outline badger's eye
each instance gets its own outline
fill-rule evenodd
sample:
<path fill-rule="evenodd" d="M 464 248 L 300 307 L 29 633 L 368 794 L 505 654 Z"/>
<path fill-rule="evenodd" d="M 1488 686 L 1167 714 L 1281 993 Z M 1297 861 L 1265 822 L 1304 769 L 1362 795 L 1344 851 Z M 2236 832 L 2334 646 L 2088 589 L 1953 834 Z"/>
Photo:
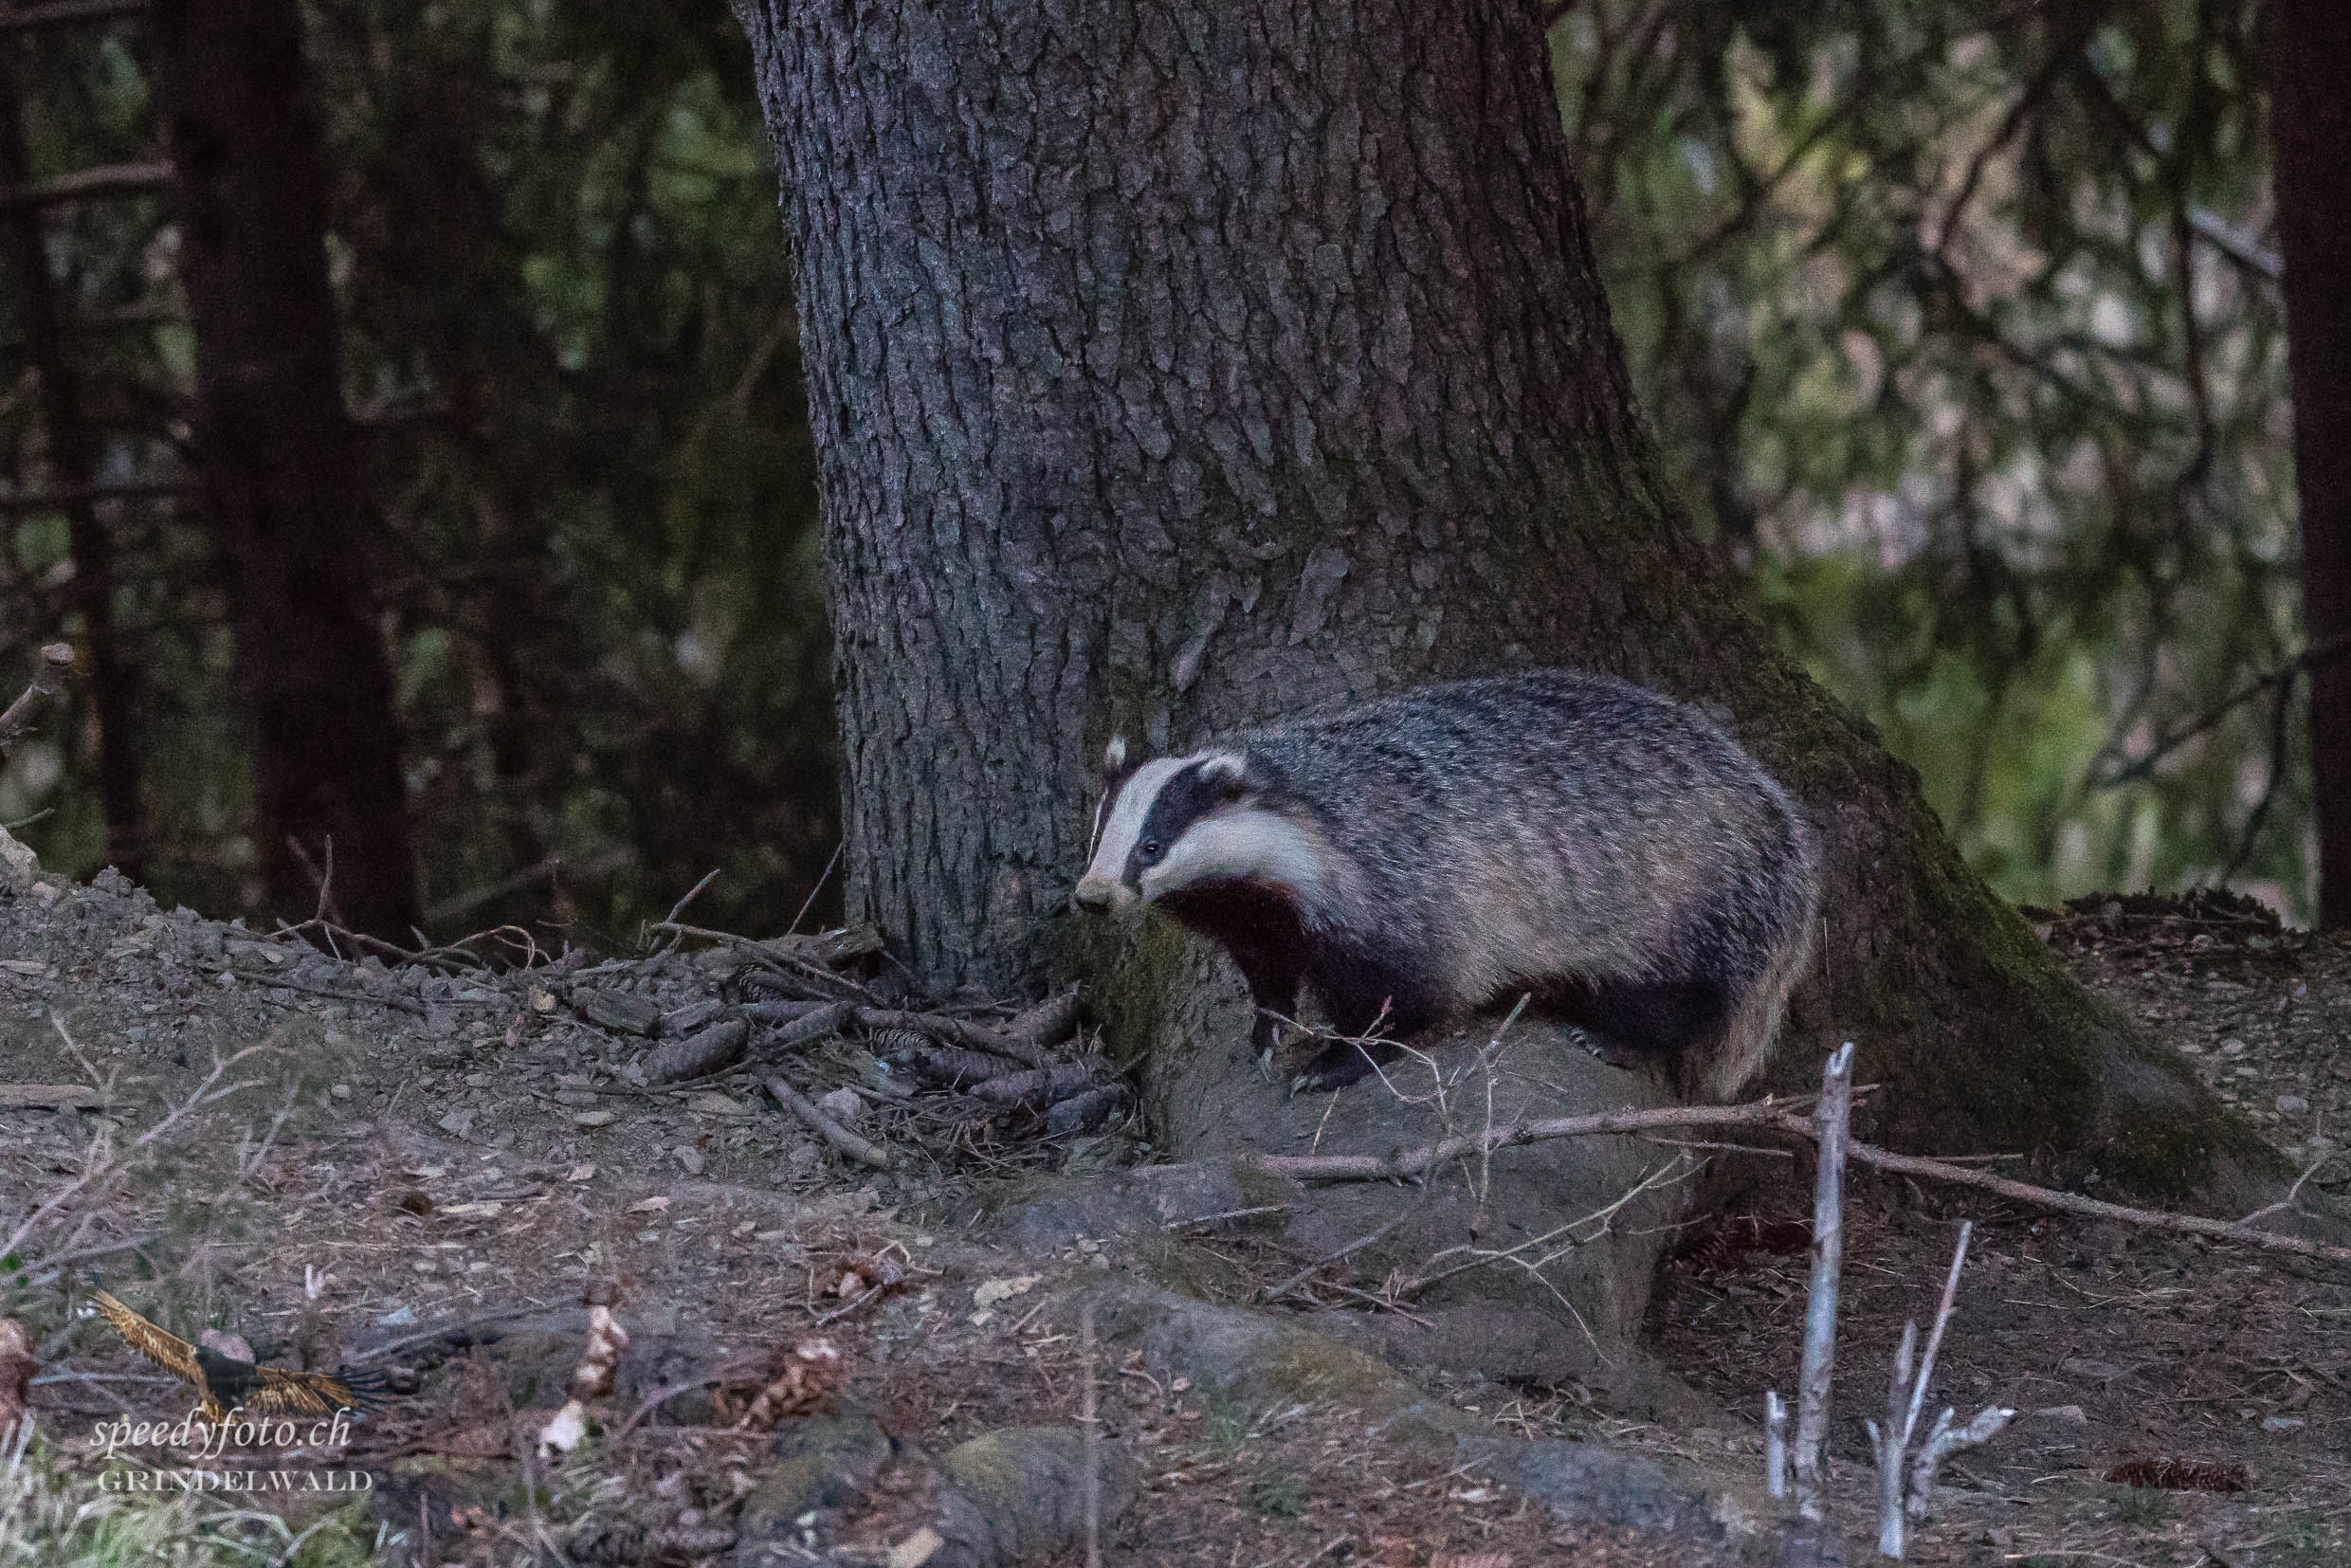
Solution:
<path fill-rule="evenodd" d="M 1142 841 L 1137 851 L 1139 860 L 1146 865 L 1155 864 L 1159 860 L 1164 852 L 1163 846 L 1156 839 Z"/>

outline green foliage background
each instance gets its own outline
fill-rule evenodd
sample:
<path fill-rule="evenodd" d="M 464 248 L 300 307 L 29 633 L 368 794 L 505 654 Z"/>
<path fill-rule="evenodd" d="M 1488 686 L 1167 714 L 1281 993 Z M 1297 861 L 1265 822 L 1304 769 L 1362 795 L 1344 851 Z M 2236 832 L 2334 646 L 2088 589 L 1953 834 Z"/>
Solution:
<path fill-rule="evenodd" d="M 1908 758 L 1970 858 L 2014 898 L 2046 901 L 2091 888 L 2232 880 L 2309 911 L 2307 750 L 2290 680 L 2227 703 L 2299 649 L 2285 374 L 2253 6 L 2180 0 L 1979 7 L 1950 0 L 1579 0 L 1553 20 L 1553 56 L 1618 326 L 1677 481 L 1715 540 L 1745 568 L 1786 643 Z M 331 259 L 345 311 L 348 403 L 362 425 L 382 533 L 381 584 L 435 936 L 518 919 L 622 940 L 715 866 L 699 915 L 755 929 L 789 921 L 830 853 L 838 810 L 810 452 L 782 241 L 742 37 L 722 6 L 579 8 L 539 0 L 312 0 L 309 43 L 336 183 Z M 229 693 L 224 614 L 193 518 L 163 499 L 109 504 L 125 557 L 118 599 L 147 684 L 142 740 L 158 896 L 224 914 L 257 908 L 247 779 Z M 143 195 L 56 210 L 49 253 L 77 321 L 76 358 L 107 437 L 109 483 L 185 479 L 191 356 L 163 203 Z M 155 155 L 137 30 L 44 32 L 24 63 L 36 162 L 46 174 Z M 85 704 L 0 776 L 0 813 L 61 870 L 85 874 L 103 855 Z M 73 626 L 63 518 L 17 510 L 0 554 L 0 669 Z M 21 493 L 55 486 L 12 328 L 0 332 L 0 483 Z"/>
<path fill-rule="evenodd" d="M 1750 574 L 1785 642 L 1909 762 L 1971 861 L 2013 899 L 2048 901 L 2091 889 L 2233 881 L 2308 917 L 2313 898 L 2306 732 L 2290 681 L 2228 704 L 2301 649 L 2282 305 L 2275 282 L 2255 5 L 2180 0 L 1987 7 L 1933 0 L 1583 1 L 1554 26 L 1554 56 L 1616 321 L 1686 497 Z M 2215 713 L 2208 732 L 2167 744 Z"/>

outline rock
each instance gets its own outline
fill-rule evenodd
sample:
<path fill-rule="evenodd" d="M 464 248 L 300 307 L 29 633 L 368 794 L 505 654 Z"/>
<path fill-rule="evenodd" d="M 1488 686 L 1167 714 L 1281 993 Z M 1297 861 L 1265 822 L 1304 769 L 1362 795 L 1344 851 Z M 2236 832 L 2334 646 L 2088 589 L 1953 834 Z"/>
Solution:
<path fill-rule="evenodd" d="M 1163 1245 L 1172 1231 L 1192 1220 L 1219 1234 L 1253 1230 L 1267 1234 L 1278 1233 L 1285 1212 L 1304 1202 L 1307 1191 L 1299 1183 L 1266 1176 L 1230 1160 L 1201 1160 L 1073 1176 L 1049 1175 L 1011 1184 L 992 1195 L 982 1228 L 987 1238 L 1020 1252 L 1061 1249 L 1083 1238 L 1134 1237 Z"/>
<path fill-rule="evenodd" d="M 1376 1357 L 1298 1325 L 1294 1320 L 1207 1304 L 1150 1285 L 1105 1285 L 1093 1291 L 1097 1334 L 1107 1343 L 1142 1350 L 1147 1361 L 1186 1377 L 1211 1399 L 1253 1410 L 1291 1403 L 1341 1405 L 1359 1413 L 1382 1434 L 1400 1439 L 1452 1437 L 1490 1431 L 1485 1424 L 1439 1402 Z"/>
<path fill-rule="evenodd" d="M 1348 1260 L 1354 1276 L 1374 1281 L 1467 1243 L 1502 1252 L 1609 1209 L 1646 1181 L 1649 1188 L 1615 1211 L 1608 1226 L 1588 1225 L 1573 1232 L 1591 1241 L 1555 1253 L 1540 1278 L 1508 1265 L 1464 1271 L 1430 1286 L 1409 1304 L 1425 1317 L 1481 1301 L 1550 1319 L 1554 1345 L 1578 1344 L 1552 1371 L 1577 1377 L 1595 1340 L 1599 1356 L 1613 1359 L 1635 1344 L 1663 1250 L 1689 1212 L 1692 1182 L 1668 1178 L 1675 1155 L 1629 1138 L 1576 1138 L 1533 1143 L 1495 1153 L 1482 1198 L 1458 1163 L 1421 1188 L 1395 1183 L 1344 1182 L 1317 1185 L 1288 1198 L 1279 1240 L 1303 1256 L 1322 1256 L 1399 1222 Z M 1490 1021 L 1427 1044 L 1428 1055 L 1453 1082 L 1441 1116 L 1426 1062 L 1409 1058 L 1335 1094 L 1290 1093 L 1285 1074 L 1261 1074 L 1248 1048 L 1249 1014 L 1236 977 L 1204 987 L 1198 1015 L 1172 1022 L 1143 1065 L 1145 1110 L 1176 1158 L 1383 1152 L 1492 1124 L 1668 1104 L 1671 1099 L 1649 1079 L 1595 1059 L 1578 1030 L 1523 1018 L 1509 1030 L 1489 1111 L 1476 1055 L 1496 1028 Z M 1504 1375 L 1548 1374 L 1521 1366 Z"/>
<path fill-rule="evenodd" d="M 768 1445 L 774 1460 L 759 1475 L 736 1520 L 738 1563 L 763 1564 L 803 1554 L 828 1537 L 841 1511 L 861 1497 L 893 1454 L 893 1443 L 869 1414 L 847 1407 L 838 1413 L 802 1417 L 780 1425 Z"/>
<path fill-rule="evenodd" d="M 865 1100 L 853 1089 L 842 1087 L 826 1094 L 817 1101 L 818 1107 L 845 1127 L 851 1126 L 864 1120 L 867 1108 Z"/>
<path fill-rule="evenodd" d="M 4 829 L 0 829 L 0 885 L 18 890 L 29 889 L 39 877 L 39 864 L 34 851 L 10 836 Z"/>
<path fill-rule="evenodd" d="M 1651 1532 L 1691 1528 L 1721 1535 L 1712 1504 L 1704 1492 L 1680 1481 L 1655 1461 L 1594 1444 L 1560 1440 L 1522 1441 L 1477 1437 L 1461 1442 L 1463 1461 L 1485 1468 L 1564 1517 L 1593 1519 L 1615 1526 Z"/>
<path fill-rule="evenodd" d="M 931 1527 L 942 1543 L 927 1559 L 925 1568 L 990 1568 L 1068 1550 L 1084 1541 L 1085 1447 L 1083 1433 L 1072 1428 L 1011 1428 L 992 1431 L 957 1446 L 939 1458 L 936 1468 L 949 1486 L 936 1498 L 938 1512 Z M 1141 1481 L 1137 1467 L 1114 1443 L 1097 1443 L 1099 1523 L 1105 1528 L 1134 1502 Z"/>

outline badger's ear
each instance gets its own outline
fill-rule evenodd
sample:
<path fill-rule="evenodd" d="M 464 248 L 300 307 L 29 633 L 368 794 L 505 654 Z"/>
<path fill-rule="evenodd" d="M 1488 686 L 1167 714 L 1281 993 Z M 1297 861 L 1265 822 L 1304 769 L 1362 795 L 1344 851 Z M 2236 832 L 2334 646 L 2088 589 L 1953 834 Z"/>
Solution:
<path fill-rule="evenodd" d="M 1241 753 L 1224 752 L 1212 754 L 1198 763 L 1197 775 L 1203 784 L 1228 797 L 1238 796 L 1248 787 L 1248 757 Z"/>
<path fill-rule="evenodd" d="M 1115 777 L 1125 771 L 1128 753 L 1127 743 L 1122 736 L 1113 736 L 1104 748 L 1103 759 L 1103 769 L 1105 777 Z"/>

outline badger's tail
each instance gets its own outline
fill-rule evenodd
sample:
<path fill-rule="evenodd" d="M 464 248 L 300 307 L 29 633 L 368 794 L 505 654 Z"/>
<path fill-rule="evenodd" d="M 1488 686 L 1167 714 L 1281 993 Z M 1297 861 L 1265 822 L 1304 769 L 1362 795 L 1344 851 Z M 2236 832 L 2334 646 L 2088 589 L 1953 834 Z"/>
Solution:
<path fill-rule="evenodd" d="M 1819 897 L 1816 848 L 1808 830 L 1792 814 L 1793 852 L 1778 868 L 1777 928 L 1771 934 L 1762 962 L 1734 1002 L 1719 1034 L 1683 1058 L 1675 1087 L 1687 1099 L 1725 1103 L 1737 1098 L 1761 1068 L 1770 1054 L 1790 993 L 1808 969 L 1813 955 Z"/>

